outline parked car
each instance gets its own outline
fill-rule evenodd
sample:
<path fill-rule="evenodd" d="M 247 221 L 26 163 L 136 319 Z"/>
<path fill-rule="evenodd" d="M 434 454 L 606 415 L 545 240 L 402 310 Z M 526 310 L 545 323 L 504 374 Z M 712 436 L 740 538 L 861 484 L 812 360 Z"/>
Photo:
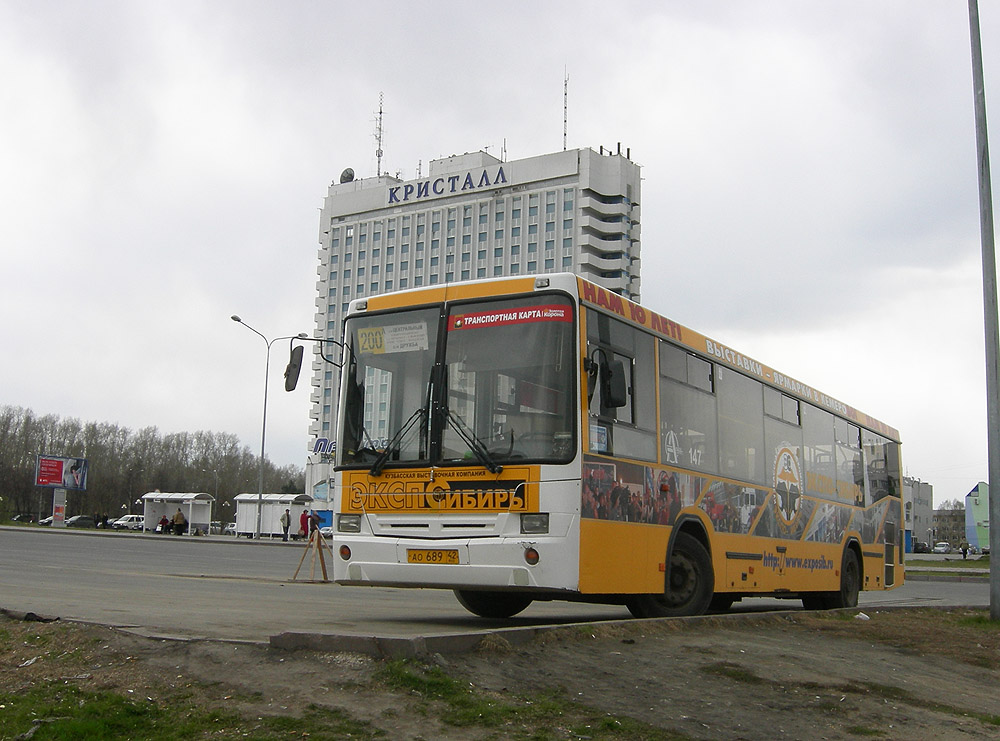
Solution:
<path fill-rule="evenodd" d="M 85 515 L 77 515 L 67 519 L 65 522 L 65 527 L 86 528 L 95 528 L 96 524 L 92 516 Z"/>
<path fill-rule="evenodd" d="M 117 530 L 143 530 L 145 520 L 144 515 L 130 514 L 119 518 L 112 523 L 112 527 Z"/>
<path fill-rule="evenodd" d="M 210 534 L 220 534 L 222 531 L 222 526 L 221 521 L 211 521 L 209 531 Z"/>
<path fill-rule="evenodd" d="M 320 528 L 320 533 L 322 537 L 327 538 L 332 538 L 334 535 L 334 528 L 331 526 L 324 526 Z"/>
<path fill-rule="evenodd" d="M 41 526 L 51 526 L 53 522 L 53 516 L 49 516 L 40 520 L 38 524 Z"/>
<path fill-rule="evenodd" d="M 933 548 L 933 553 L 940 554 L 950 554 L 953 550 L 950 544 L 946 542 L 937 542 Z"/>
<path fill-rule="evenodd" d="M 913 546 L 913 553 L 919 553 L 923 554 L 927 553 L 931 553 L 931 549 L 928 543 L 921 541 L 916 541 Z"/>
<path fill-rule="evenodd" d="M 236 522 L 229 522 L 225 527 L 223 531 L 223 535 L 231 535 L 236 536 Z"/>

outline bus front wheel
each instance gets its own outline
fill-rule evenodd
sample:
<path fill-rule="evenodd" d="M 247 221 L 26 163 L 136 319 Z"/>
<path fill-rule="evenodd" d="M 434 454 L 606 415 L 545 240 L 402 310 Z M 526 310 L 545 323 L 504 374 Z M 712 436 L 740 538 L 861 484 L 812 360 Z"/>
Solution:
<path fill-rule="evenodd" d="M 504 619 L 509 618 L 519 613 L 528 607 L 532 601 L 531 597 L 522 593 L 512 592 L 498 592 L 467 590 L 455 590 L 455 595 L 459 602 L 471 613 L 483 618 Z"/>
<path fill-rule="evenodd" d="M 700 541 L 690 534 L 681 532 L 677 536 L 670 554 L 669 571 L 663 594 L 636 595 L 629 598 L 625 604 L 634 617 L 641 618 L 668 617 L 699 615 L 705 613 L 712 600 L 714 589 L 714 574 L 710 555 Z"/>

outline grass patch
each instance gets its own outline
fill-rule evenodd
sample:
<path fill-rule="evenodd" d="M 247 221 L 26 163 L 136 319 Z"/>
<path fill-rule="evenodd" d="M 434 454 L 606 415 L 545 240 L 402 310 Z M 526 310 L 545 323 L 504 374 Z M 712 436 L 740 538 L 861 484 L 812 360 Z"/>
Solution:
<path fill-rule="evenodd" d="M 341 711 L 312 707 L 300 717 L 284 716 L 268 716 L 248 718 L 219 706 L 213 708 L 200 706 L 191 699 L 169 697 L 156 700 L 124 697 L 113 691 L 85 691 L 60 683 L 51 683 L 13 695 L 0 695 L 0 738 L 30 737 L 34 741 L 124 738 L 154 741 L 176 741 L 210 736 L 217 739 L 273 739 L 295 737 L 330 740 L 350 738 L 366 740 L 386 738 L 384 733 L 350 717 Z"/>
<path fill-rule="evenodd" d="M 902 610 L 865 610 L 871 620 L 855 620 L 856 611 L 806 614 L 797 617 L 797 622 L 801 625 L 840 637 L 876 642 L 929 656 L 943 656 L 960 662 L 990 670 L 1000 669 L 1000 622 L 990 621 L 988 609 L 954 608 L 950 609 L 918 608 Z"/>

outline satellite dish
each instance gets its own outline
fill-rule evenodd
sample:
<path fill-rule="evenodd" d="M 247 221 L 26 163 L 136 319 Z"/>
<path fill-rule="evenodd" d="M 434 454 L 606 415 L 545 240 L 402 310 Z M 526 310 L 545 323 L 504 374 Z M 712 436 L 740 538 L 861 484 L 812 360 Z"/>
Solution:
<path fill-rule="evenodd" d="M 348 183 L 353 181 L 355 177 L 355 174 L 352 168 L 347 168 L 340 174 L 340 183 Z"/>

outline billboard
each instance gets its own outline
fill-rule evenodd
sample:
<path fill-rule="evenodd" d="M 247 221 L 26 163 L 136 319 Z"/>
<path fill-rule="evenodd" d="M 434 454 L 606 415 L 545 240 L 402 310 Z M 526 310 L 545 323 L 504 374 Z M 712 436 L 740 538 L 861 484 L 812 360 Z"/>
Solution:
<path fill-rule="evenodd" d="M 36 466 L 35 486 L 61 488 L 71 490 L 86 490 L 88 467 L 88 459 L 72 457 L 71 458 L 37 455 Z"/>

